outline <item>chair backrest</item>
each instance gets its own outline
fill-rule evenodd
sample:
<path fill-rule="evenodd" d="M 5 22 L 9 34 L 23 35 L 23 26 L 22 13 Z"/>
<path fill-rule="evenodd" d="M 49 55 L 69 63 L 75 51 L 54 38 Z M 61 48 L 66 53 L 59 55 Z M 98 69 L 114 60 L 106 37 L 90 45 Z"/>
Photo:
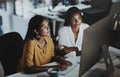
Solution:
<path fill-rule="evenodd" d="M 5 70 L 5 75 L 9 75 L 17 72 L 17 68 L 19 61 L 20 57 L 21 59 L 22 54 L 23 40 L 23 39 L 19 33 L 15 32 L 9 32 L 11 33 L 7 33 L 1 36 L 0 37 L 0 60 L 3 66 L 4 72 Z"/>
<path fill-rule="evenodd" d="M 110 8 L 112 4 L 112 0 L 91 0 L 91 6 L 95 8 L 104 9 L 106 10 Z"/>

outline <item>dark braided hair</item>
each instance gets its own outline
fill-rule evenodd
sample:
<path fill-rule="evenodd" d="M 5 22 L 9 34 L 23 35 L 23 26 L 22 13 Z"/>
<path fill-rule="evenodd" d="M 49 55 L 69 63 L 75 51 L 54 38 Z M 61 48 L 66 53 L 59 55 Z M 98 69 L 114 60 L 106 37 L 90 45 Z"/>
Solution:
<path fill-rule="evenodd" d="M 64 15 L 65 19 L 65 21 L 64 26 L 68 26 L 70 22 L 72 15 L 76 14 L 74 13 L 78 13 L 82 16 L 80 17 L 83 17 L 82 13 L 83 13 L 79 8 L 75 7 L 72 7 L 68 9 Z"/>
<path fill-rule="evenodd" d="M 30 19 L 30 20 L 28 24 L 28 28 L 27 33 L 25 38 L 25 42 L 26 41 L 31 38 L 36 37 L 36 35 L 34 31 L 36 29 L 38 32 L 40 29 L 40 25 L 42 24 L 43 20 L 47 20 L 48 22 L 48 19 L 40 15 L 36 15 L 34 16 Z"/>

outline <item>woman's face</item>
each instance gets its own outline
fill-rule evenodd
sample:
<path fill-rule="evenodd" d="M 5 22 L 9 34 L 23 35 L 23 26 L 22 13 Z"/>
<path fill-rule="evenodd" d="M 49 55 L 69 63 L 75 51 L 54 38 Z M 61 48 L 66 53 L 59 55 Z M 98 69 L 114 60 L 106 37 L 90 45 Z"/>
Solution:
<path fill-rule="evenodd" d="M 40 26 L 40 31 L 39 32 L 40 36 L 46 36 L 50 35 L 50 29 L 49 24 L 47 20 L 43 20 L 43 21 Z"/>
<path fill-rule="evenodd" d="M 75 13 L 75 14 L 71 16 L 70 25 L 71 23 L 72 28 L 74 28 L 78 27 L 78 29 L 82 21 L 82 18 L 80 14 L 79 13 Z"/>

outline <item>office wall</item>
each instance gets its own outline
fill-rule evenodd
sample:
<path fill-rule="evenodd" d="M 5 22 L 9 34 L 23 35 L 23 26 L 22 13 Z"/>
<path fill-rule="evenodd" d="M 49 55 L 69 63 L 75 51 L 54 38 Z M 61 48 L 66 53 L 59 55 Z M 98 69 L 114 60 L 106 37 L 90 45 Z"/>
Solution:
<path fill-rule="evenodd" d="M 14 15 L 4 11 L 0 11 L 0 16 L 2 16 L 2 23 L 1 27 L 3 34 L 10 32 L 16 31 L 16 32 L 20 33 L 23 38 L 24 38 L 27 30 L 27 22 L 28 24 L 27 20 L 26 20 L 22 17 Z"/>
<path fill-rule="evenodd" d="M 27 21 L 23 18 L 19 16 L 12 15 L 13 24 L 12 28 L 13 26 L 13 31 L 15 31 L 19 33 L 20 33 L 23 38 L 23 40 L 26 34 L 28 23 L 28 21 Z"/>
<path fill-rule="evenodd" d="M 9 13 L 2 10 L 0 10 L 0 16 L 2 16 L 2 23 L 1 28 L 3 32 L 3 34 L 11 31 L 11 26 L 10 28 L 11 24 L 10 19 L 11 21 Z"/>

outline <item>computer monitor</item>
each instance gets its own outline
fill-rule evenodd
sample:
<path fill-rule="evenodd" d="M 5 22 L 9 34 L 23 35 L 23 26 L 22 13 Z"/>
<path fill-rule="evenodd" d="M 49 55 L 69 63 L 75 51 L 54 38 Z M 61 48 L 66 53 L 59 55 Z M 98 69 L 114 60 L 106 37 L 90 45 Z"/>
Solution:
<path fill-rule="evenodd" d="M 89 27 L 84 31 L 83 40 L 82 53 L 80 62 L 79 77 L 80 77 L 84 74 L 92 67 L 103 57 L 104 57 L 104 59 L 106 67 L 105 72 L 106 70 L 106 75 L 107 75 L 106 77 L 113 73 L 114 71 L 113 63 L 112 62 L 108 51 L 108 47 L 111 35 L 111 32 L 113 27 L 111 23 L 112 23 L 112 15 L 109 15 L 105 17 Z"/>

